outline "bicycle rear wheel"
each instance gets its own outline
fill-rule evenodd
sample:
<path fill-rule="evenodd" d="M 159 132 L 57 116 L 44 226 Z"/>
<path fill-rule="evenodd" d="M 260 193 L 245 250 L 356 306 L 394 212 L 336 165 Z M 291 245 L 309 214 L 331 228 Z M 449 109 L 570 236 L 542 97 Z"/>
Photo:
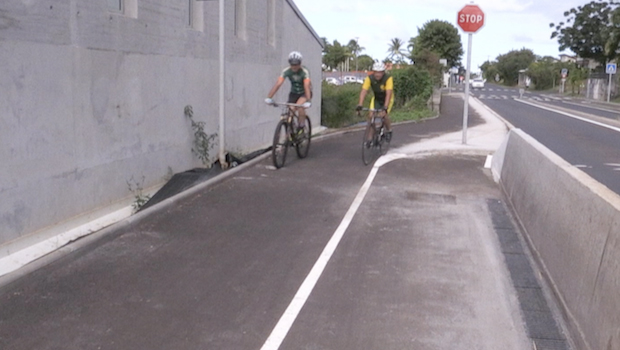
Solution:
<path fill-rule="evenodd" d="M 376 131 L 375 126 L 371 123 L 369 123 L 366 128 L 363 136 L 362 147 L 362 159 L 365 165 L 367 165 L 374 160 L 377 154 L 377 149 L 379 146 L 376 142 L 375 137 Z"/>
<path fill-rule="evenodd" d="M 297 136 L 296 144 L 295 144 L 298 157 L 303 159 L 303 158 L 307 157 L 310 146 L 311 140 L 311 130 L 312 130 L 310 118 L 306 117 L 305 125 L 304 126 L 303 133 Z"/>
<path fill-rule="evenodd" d="M 280 120 L 276 127 L 276 128 L 273 140 L 272 151 L 272 157 L 274 166 L 279 169 L 279 168 L 283 167 L 285 162 L 289 144 L 289 134 L 288 130 L 289 126 L 285 120 Z"/>

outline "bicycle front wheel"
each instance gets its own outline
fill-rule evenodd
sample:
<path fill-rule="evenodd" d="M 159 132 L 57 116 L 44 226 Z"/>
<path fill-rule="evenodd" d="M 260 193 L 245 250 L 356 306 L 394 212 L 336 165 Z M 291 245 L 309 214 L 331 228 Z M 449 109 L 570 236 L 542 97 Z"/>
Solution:
<path fill-rule="evenodd" d="M 363 136 L 362 147 L 362 159 L 365 165 L 367 165 L 372 162 L 376 155 L 377 151 L 378 144 L 376 144 L 375 139 L 375 135 L 376 131 L 374 125 L 371 123 L 369 123 L 366 128 Z"/>
<path fill-rule="evenodd" d="M 380 143 L 380 151 L 381 155 L 385 155 L 388 151 L 390 146 L 390 141 L 387 136 L 387 131 L 384 126 L 382 129 Z"/>
<path fill-rule="evenodd" d="M 304 128 L 302 133 L 297 135 L 296 145 L 296 151 L 299 158 L 303 158 L 307 157 L 310 146 L 311 140 L 311 122 L 309 117 L 306 117 Z"/>
<path fill-rule="evenodd" d="M 274 166 L 279 169 L 279 168 L 283 167 L 285 162 L 289 144 L 289 134 L 288 129 L 289 127 L 285 120 L 280 120 L 276 128 L 273 140 L 272 151 L 272 157 Z"/>

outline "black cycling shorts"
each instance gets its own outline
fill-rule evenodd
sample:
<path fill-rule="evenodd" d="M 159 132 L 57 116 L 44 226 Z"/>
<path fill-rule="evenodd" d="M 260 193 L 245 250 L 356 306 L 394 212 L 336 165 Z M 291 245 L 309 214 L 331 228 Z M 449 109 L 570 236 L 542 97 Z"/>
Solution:
<path fill-rule="evenodd" d="M 297 103 L 298 99 L 305 96 L 305 93 L 299 94 L 297 94 L 292 92 L 289 94 L 288 103 Z M 311 94 L 312 96 L 312 91 Z M 309 98 L 308 100 L 310 100 Z"/>

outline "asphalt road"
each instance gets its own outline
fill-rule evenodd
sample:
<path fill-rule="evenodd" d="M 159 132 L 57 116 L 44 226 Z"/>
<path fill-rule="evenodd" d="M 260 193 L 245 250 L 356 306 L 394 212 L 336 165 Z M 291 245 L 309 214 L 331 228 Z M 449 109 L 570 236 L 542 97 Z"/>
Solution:
<path fill-rule="evenodd" d="M 503 125 L 470 111 L 470 145 L 460 145 L 462 99 L 446 96 L 438 119 L 395 126 L 391 157 L 373 167 L 362 165 L 360 129 L 314 140 L 308 158 L 299 160 L 293 155 L 282 170 L 273 170 L 270 158 L 251 163 L 227 178 L 170 206 L 149 208 L 139 221 L 119 226 L 94 241 L 0 288 L 0 348 L 4 350 L 91 349 L 232 349 L 303 349 L 376 350 L 427 349 L 530 349 L 535 341 L 538 349 L 568 349 L 568 343 L 555 321 L 536 272 L 503 203 L 501 192 L 483 163 L 506 131 Z"/>
<path fill-rule="evenodd" d="M 518 89 L 500 87 L 496 85 L 489 84 L 483 89 L 472 90 L 473 95 L 516 127 L 520 128 L 543 144 L 568 162 L 582 170 L 615 192 L 620 194 L 620 123 L 618 119 L 620 112 L 620 108 L 614 105 L 592 104 L 579 99 L 527 91 L 521 100 Z M 607 128 L 584 121 L 584 119 L 606 124 L 612 128 Z M 583 119 L 572 118 L 561 112 L 575 115 Z"/>

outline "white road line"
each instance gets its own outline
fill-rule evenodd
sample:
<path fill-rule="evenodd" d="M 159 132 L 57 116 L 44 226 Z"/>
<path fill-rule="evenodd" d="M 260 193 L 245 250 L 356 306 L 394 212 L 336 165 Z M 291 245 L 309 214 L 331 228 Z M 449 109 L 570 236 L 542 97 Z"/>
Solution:
<path fill-rule="evenodd" d="M 567 104 L 580 106 L 592 109 L 608 112 L 616 113 L 620 113 L 620 111 L 611 109 L 603 108 L 589 104 L 590 103 L 578 103 L 565 101 L 561 101 L 566 104 Z"/>
<path fill-rule="evenodd" d="M 560 111 L 533 103 L 518 99 L 516 101 L 533 106 L 534 107 L 550 111 L 556 113 L 564 115 L 575 119 L 589 123 L 606 128 L 619 132 L 620 132 L 620 128 L 612 126 L 602 123 L 584 118 L 568 113 Z"/>
<path fill-rule="evenodd" d="M 606 163 L 604 164 L 613 168 L 612 170 L 615 171 L 620 171 L 620 163 Z"/>
<path fill-rule="evenodd" d="M 261 350 L 278 350 L 285 338 L 320 277 L 356 213 L 371 185 L 381 165 L 386 164 L 379 161 L 384 157 L 380 157 L 376 162 L 371 171 L 367 179 L 361 188 L 343 219 L 324 249 L 308 275 L 302 284 L 291 302 L 272 331 L 269 337 L 261 348 Z"/>

